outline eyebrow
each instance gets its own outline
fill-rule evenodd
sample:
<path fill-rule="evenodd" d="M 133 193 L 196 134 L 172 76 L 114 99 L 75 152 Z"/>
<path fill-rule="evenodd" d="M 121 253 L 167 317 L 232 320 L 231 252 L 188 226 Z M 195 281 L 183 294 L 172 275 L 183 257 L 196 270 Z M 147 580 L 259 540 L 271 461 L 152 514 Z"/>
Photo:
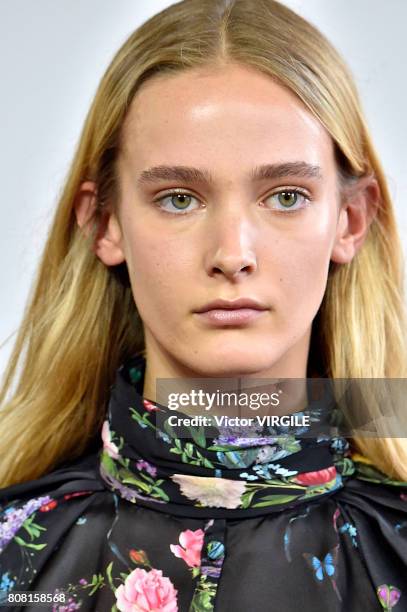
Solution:
<path fill-rule="evenodd" d="M 213 184 L 214 180 L 209 170 L 192 167 L 179 165 L 171 166 L 160 165 L 148 169 L 141 172 L 137 180 L 138 184 L 143 184 L 154 183 L 165 180 L 179 180 L 189 182 L 197 182 Z M 305 178 L 303 177 L 322 179 L 322 174 L 320 166 L 310 164 L 303 161 L 289 162 L 261 165 L 254 168 L 248 177 L 253 181 L 280 178 L 288 176 Z"/>

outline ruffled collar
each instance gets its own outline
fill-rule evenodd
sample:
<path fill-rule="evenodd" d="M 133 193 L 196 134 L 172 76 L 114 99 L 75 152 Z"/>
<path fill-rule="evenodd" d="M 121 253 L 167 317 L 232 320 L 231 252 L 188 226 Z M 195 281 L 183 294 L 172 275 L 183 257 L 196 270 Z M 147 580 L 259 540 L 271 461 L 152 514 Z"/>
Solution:
<path fill-rule="evenodd" d="M 117 371 L 111 390 L 107 413 L 102 430 L 103 448 L 100 453 L 100 475 L 108 487 L 130 502 L 164 512 L 182 516 L 215 518 L 256 516 L 281 511 L 331 494 L 344 485 L 344 480 L 355 472 L 348 441 L 343 437 L 330 434 L 337 417 L 336 406 L 326 399 L 309 402 L 308 407 L 295 415 L 309 414 L 321 433 L 321 424 L 325 424 L 324 432 L 311 437 L 307 427 L 301 427 L 293 433 L 287 434 L 276 428 L 267 427 L 253 437 L 244 437 L 219 426 L 216 437 L 206 438 L 198 428 L 190 427 L 191 437 L 179 438 L 165 425 L 166 417 L 175 413 L 167 407 L 150 401 L 142 397 L 146 362 L 142 355 L 135 355 L 125 361 Z"/>

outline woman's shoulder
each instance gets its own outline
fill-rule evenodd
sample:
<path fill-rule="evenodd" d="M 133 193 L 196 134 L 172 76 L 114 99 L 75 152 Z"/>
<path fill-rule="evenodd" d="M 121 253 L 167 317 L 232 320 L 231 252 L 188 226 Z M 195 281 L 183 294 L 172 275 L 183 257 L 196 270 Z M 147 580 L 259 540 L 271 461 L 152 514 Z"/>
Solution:
<path fill-rule="evenodd" d="M 81 498 L 83 501 L 93 493 L 104 490 L 104 485 L 98 474 L 99 458 L 99 452 L 92 450 L 69 462 L 62 464 L 56 469 L 36 479 L 16 484 L 0 489 L 0 553 L 2 553 L 13 540 L 24 544 L 29 548 L 35 548 L 35 539 L 39 534 L 38 530 L 30 527 L 35 516 L 41 515 L 45 518 L 46 513 L 58 507 L 58 511 L 79 512 L 80 508 L 72 509 L 72 501 L 76 498 Z M 22 530 L 29 539 L 23 543 L 22 538 L 17 535 Z"/>
<path fill-rule="evenodd" d="M 380 471 L 374 463 L 365 457 L 357 453 L 352 453 L 349 463 L 351 466 L 351 471 L 348 478 L 345 469 L 344 487 L 341 489 L 339 497 L 356 506 L 365 508 L 369 505 L 380 507 L 383 514 L 387 510 L 390 512 L 405 514 L 407 519 L 407 481 L 398 480 Z"/>
<path fill-rule="evenodd" d="M 39 478 L 8 486 L 4 488 L 0 488 L 0 511 L 7 507 L 8 502 L 29 497 L 45 495 L 51 491 L 58 491 L 63 494 L 78 486 L 87 486 L 96 487 L 98 483 L 102 484 L 98 477 L 99 455 L 99 451 L 94 450 L 86 452 L 76 459 L 62 463 L 55 469 Z"/>

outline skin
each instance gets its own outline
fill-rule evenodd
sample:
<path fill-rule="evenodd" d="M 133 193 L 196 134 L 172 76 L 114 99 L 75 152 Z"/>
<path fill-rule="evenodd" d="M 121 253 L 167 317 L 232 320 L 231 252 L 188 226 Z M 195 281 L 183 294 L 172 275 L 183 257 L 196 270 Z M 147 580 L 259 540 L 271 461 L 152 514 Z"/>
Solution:
<path fill-rule="evenodd" d="M 214 377 L 305 378 L 306 373 L 312 322 L 324 297 L 330 260 L 344 264 L 351 261 L 363 243 L 380 195 L 375 180 L 364 181 L 352 197 L 340 205 L 333 142 L 327 131 L 294 94 L 255 69 L 231 64 L 221 69 L 198 69 L 169 76 L 156 77 L 145 82 L 134 98 L 123 127 L 123 141 L 119 158 L 121 197 L 94 246 L 95 254 L 108 266 L 127 262 L 134 300 L 144 324 L 147 362 L 143 396 L 154 399 L 156 378 Z M 257 298 L 269 308 L 256 320 L 240 327 L 210 327 L 193 311 L 218 297 L 233 300 L 239 297 Z M 137 184 L 141 171 L 160 165 L 184 165 L 209 170 L 214 183 L 167 179 L 153 184 Z M 321 177 L 285 176 L 253 182 L 248 175 L 258 165 L 302 161 L 320 168 Z M 75 210 L 79 226 L 84 227 L 95 206 L 96 185 L 88 180 L 81 187 Z M 153 201 L 175 187 L 193 197 L 167 197 L 160 203 L 171 212 L 163 213 Z M 288 213 L 277 193 L 295 187 L 305 193 L 287 197 L 296 213 Z M 180 214 L 188 203 L 187 214 Z"/>

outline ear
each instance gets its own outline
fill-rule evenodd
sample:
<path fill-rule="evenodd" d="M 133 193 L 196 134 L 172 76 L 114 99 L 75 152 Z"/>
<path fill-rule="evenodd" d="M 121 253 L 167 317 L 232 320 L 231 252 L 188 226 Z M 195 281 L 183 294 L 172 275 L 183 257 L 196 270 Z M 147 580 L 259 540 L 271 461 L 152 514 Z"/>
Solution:
<path fill-rule="evenodd" d="M 117 265 L 125 261 L 125 258 L 122 246 L 122 231 L 116 215 L 106 207 L 103 211 L 100 220 L 92 249 L 102 262 L 109 266 Z M 90 233 L 91 229 L 91 221 L 95 213 L 97 201 L 97 187 L 95 182 L 91 181 L 86 181 L 82 183 L 75 199 L 74 208 L 78 224 L 87 237 Z"/>
<path fill-rule="evenodd" d="M 361 178 L 358 182 L 344 198 L 340 208 L 335 239 L 331 255 L 331 260 L 338 263 L 349 263 L 362 246 L 366 238 L 370 224 L 376 215 L 380 205 L 381 195 L 379 186 L 376 179 L 371 176 Z"/>

